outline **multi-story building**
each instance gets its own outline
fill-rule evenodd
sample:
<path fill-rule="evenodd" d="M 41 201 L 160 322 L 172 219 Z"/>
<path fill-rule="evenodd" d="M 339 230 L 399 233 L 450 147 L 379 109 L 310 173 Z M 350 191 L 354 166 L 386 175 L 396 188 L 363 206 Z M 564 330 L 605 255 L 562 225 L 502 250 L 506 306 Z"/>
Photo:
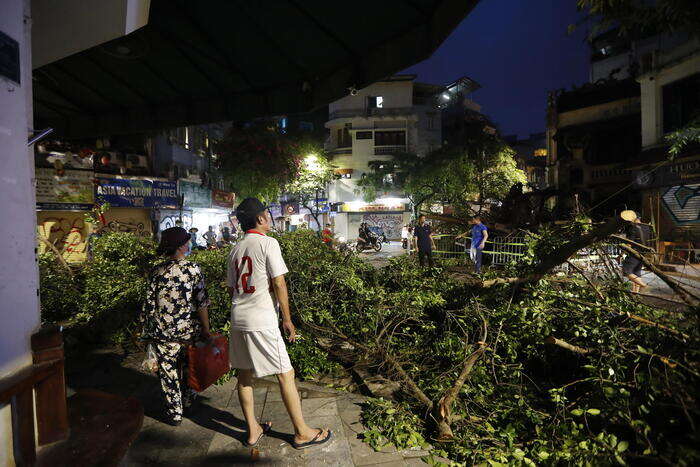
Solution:
<path fill-rule="evenodd" d="M 439 106 L 439 100 L 446 87 L 416 82 L 416 75 L 397 75 L 364 88 L 330 104 L 328 120 L 325 125 L 330 132 L 326 147 L 332 157 L 339 179 L 331 183 L 327 195 L 334 211 L 331 215 L 336 235 L 348 238 L 356 238 L 361 221 L 382 227 L 390 239 L 400 239 L 401 226 L 410 221 L 411 210 L 407 199 L 400 193 L 386 192 L 372 202 L 365 202 L 358 189 L 357 182 L 371 170 L 371 164 L 391 160 L 395 153 L 410 153 L 420 157 L 441 146 L 441 112 Z"/>
<path fill-rule="evenodd" d="M 517 135 L 504 136 L 503 138 L 515 152 L 515 156 L 519 169 L 523 170 L 527 178 L 527 188 L 533 190 L 540 190 L 546 188 L 546 184 L 545 169 L 547 156 L 546 139 L 546 133 L 538 133 L 530 134 L 528 138 L 518 139 Z"/>
<path fill-rule="evenodd" d="M 653 37 L 640 41 L 626 42 L 608 33 L 592 41 L 591 83 L 575 90 L 550 93 L 547 128 L 547 183 L 559 191 L 559 205 L 568 211 L 574 199 L 593 208 L 592 214 L 602 216 L 627 208 L 643 212 L 645 220 L 654 223 L 661 241 L 682 241 L 686 245 L 696 243 L 700 234 L 700 148 L 690 145 L 671 162 L 666 135 L 681 128 L 700 116 L 700 40 L 682 35 Z"/>

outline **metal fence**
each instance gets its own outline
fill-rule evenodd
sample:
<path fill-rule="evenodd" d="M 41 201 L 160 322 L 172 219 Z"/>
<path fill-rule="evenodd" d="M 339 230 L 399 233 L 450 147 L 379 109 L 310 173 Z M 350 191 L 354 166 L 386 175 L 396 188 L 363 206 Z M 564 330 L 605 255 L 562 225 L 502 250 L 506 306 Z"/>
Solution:
<path fill-rule="evenodd" d="M 483 253 L 491 257 L 491 264 L 496 265 L 504 265 L 510 262 L 516 261 L 525 254 L 527 248 L 524 236 L 498 236 L 490 237 L 487 241 Z M 466 260 L 469 256 L 469 251 L 471 244 L 471 237 L 458 238 L 454 235 L 440 234 L 433 236 L 436 248 L 433 252 L 435 255 L 444 258 L 462 258 Z"/>

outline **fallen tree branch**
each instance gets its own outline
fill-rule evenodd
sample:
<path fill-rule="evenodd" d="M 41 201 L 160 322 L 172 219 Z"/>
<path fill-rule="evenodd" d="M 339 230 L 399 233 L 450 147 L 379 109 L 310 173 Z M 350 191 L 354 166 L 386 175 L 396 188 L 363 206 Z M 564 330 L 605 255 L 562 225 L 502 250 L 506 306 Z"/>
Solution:
<path fill-rule="evenodd" d="M 535 282 L 543 278 L 546 274 L 557 266 L 566 262 L 578 251 L 592 244 L 603 240 L 621 228 L 622 220 L 617 217 L 613 217 L 604 224 L 579 237 L 560 246 L 553 251 L 537 265 L 533 268 L 532 272 L 523 277 L 500 278 L 483 281 L 479 284 L 474 284 L 483 288 L 487 288 L 503 284 L 518 284 Z"/>
<path fill-rule="evenodd" d="M 674 334 L 679 335 L 686 339 L 690 337 L 688 335 L 680 331 L 673 329 L 661 324 L 628 312 L 620 312 L 611 307 L 605 305 L 583 301 L 569 297 L 565 300 L 587 306 L 600 308 L 620 316 L 625 316 L 638 322 L 670 332 Z"/>
<path fill-rule="evenodd" d="M 605 301 L 604 296 L 598 288 L 586 274 L 577 266 L 571 261 L 567 259 L 567 264 L 580 274 L 593 289 L 601 301 Z"/>
<path fill-rule="evenodd" d="M 459 376 L 451 388 L 445 393 L 436 406 L 433 415 L 436 419 L 436 423 L 438 428 L 438 434 L 437 441 L 443 441 L 453 439 L 454 435 L 450 426 L 451 418 L 451 412 L 456 398 L 465 383 L 473 368 L 475 363 L 485 351 L 487 347 L 486 340 L 488 333 L 488 328 L 486 320 L 482 316 L 483 327 L 481 339 L 477 342 L 478 348 L 471 353 L 465 360 Z"/>
<path fill-rule="evenodd" d="M 66 269 L 71 277 L 72 278 L 74 277 L 74 273 L 63 256 L 57 248 L 46 238 L 40 234 L 37 236 L 41 242 L 48 246 L 48 248 L 52 250 L 60 264 Z"/>
<path fill-rule="evenodd" d="M 558 346 L 565 349 L 575 353 L 583 355 L 587 354 L 591 352 L 591 350 L 573 345 L 561 339 L 556 338 L 552 336 L 548 336 L 544 341 L 546 344 Z"/>

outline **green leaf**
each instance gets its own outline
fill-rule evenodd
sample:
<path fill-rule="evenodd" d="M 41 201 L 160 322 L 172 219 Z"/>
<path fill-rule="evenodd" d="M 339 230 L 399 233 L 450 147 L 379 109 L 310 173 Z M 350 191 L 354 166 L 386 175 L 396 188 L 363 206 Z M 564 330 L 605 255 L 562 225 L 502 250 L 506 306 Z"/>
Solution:
<path fill-rule="evenodd" d="M 575 409 L 571 411 L 571 414 L 575 416 L 581 416 L 583 414 L 583 410 L 581 409 Z"/>
<path fill-rule="evenodd" d="M 629 444 L 627 441 L 623 440 L 622 440 L 618 443 L 617 448 L 617 452 L 620 453 L 624 452 L 628 448 Z"/>
<path fill-rule="evenodd" d="M 599 409 L 591 408 L 592 409 L 587 409 L 586 412 L 591 415 L 600 415 L 601 411 Z"/>

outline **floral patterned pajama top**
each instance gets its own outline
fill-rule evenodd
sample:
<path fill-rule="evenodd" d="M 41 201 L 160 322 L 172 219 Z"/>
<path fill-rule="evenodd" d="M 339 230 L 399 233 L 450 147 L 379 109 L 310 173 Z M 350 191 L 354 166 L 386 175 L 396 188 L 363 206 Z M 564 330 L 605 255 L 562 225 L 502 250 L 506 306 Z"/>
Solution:
<path fill-rule="evenodd" d="M 141 316 L 145 338 L 166 342 L 188 341 L 198 336 L 201 331 L 201 324 L 198 317 L 197 311 L 201 308 L 210 306 L 210 302 L 205 285 L 204 278 L 199 266 L 193 262 L 184 259 L 180 260 L 169 260 L 156 266 L 152 271 L 149 280 L 146 298 Z"/>

